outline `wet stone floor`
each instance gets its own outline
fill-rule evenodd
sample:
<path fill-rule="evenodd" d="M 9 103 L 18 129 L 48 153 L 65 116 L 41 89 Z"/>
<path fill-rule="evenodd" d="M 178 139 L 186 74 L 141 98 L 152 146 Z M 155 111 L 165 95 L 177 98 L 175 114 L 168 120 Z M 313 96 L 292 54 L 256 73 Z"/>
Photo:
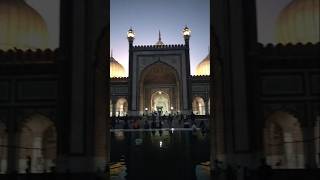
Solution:
<path fill-rule="evenodd" d="M 113 163 L 111 170 L 112 179 L 141 180 L 195 180 L 206 179 L 208 172 L 204 169 L 209 169 L 204 164 L 208 164 L 210 158 L 209 143 L 209 139 L 208 134 L 204 134 L 199 131 L 193 131 L 189 129 L 162 129 L 141 131 L 131 130 L 115 130 L 111 131 L 111 160 Z"/>

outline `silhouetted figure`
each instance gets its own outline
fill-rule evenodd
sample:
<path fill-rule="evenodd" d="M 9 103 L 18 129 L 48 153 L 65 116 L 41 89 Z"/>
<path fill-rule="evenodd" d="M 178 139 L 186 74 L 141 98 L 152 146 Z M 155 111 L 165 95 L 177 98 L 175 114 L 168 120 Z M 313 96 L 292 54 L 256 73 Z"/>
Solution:
<path fill-rule="evenodd" d="M 125 120 L 123 129 L 129 129 L 129 125 L 127 120 Z"/>
<path fill-rule="evenodd" d="M 169 127 L 173 126 L 172 125 L 173 118 L 170 113 L 168 117 L 169 123 Z"/>
<path fill-rule="evenodd" d="M 156 121 L 156 117 L 154 113 L 153 112 L 151 117 L 152 121 Z"/>
<path fill-rule="evenodd" d="M 214 165 L 213 165 L 214 167 L 212 177 L 213 175 L 213 179 L 220 179 L 220 177 L 222 173 L 222 166 L 221 168 L 222 162 L 218 160 L 214 160 Z"/>
<path fill-rule="evenodd" d="M 179 123 L 180 125 L 183 121 L 183 115 L 182 114 L 180 116 Z"/>
<path fill-rule="evenodd" d="M 111 127 L 114 129 L 115 128 L 116 120 L 114 116 L 112 116 L 111 121 Z"/>
<path fill-rule="evenodd" d="M 26 168 L 26 172 L 27 174 L 31 173 L 31 168 L 32 160 L 30 156 L 27 156 L 26 159 L 27 159 L 26 162 L 27 167 Z"/>
<path fill-rule="evenodd" d="M 276 162 L 275 166 L 278 167 L 280 167 L 282 165 L 282 161 L 280 160 L 277 162 Z"/>
<path fill-rule="evenodd" d="M 163 123 L 162 119 L 161 121 L 160 119 L 158 128 L 161 129 L 162 129 Z"/>
<path fill-rule="evenodd" d="M 201 133 L 204 135 L 206 132 L 206 126 L 203 120 L 202 119 L 199 126 L 201 130 Z"/>
<path fill-rule="evenodd" d="M 151 125 L 152 129 L 155 129 L 156 127 L 156 122 L 157 121 L 153 120 Z"/>
<path fill-rule="evenodd" d="M 266 159 L 264 158 L 263 157 L 260 161 L 261 164 L 260 165 L 258 168 L 258 175 L 260 180 L 270 180 L 272 175 L 272 170 L 271 166 L 266 163 Z"/>
<path fill-rule="evenodd" d="M 140 128 L 139 121 L 138 120 L 134 120 L 133 125 L 134 130 L 135 129 L 139 129 Z"/>
<path fill-rule="evenodd" d="M 190 116 L 191 120 L 191 123 L 195 123 L 195 114 L 192 112 Z"/>
<path fill-rule="evenodd" d="M 149 129 L 150 128 L 149 125 L 148 121 L 145 121 L 144 125 L 144 129 Z"/>
<path fill-rule="evenodd" d="M 228 163 L 226 170 L 226 180 L 236 180 L 236 173 L 233 167 L 229 164 Z"/>

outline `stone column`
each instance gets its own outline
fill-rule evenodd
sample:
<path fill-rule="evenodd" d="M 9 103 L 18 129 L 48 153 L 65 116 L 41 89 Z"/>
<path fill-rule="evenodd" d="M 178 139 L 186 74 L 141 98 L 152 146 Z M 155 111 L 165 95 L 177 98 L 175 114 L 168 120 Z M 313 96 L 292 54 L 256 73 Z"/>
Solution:
<path fill-rule="evenodd" d="M 287 163 L 286 168 L 295 168 L 297 166 L 296 163 L 296 157 L 294 156 L 298 156 L 297 155 L 294 150 L 294 145 L 296 144 L 290 142 L 292 142 L 293 141 L 292 134 L 288 132 L 285 132 L 284 135 L 284 143 L 285 151 L 286 165 Z"/>
<path fill-rule="evenodd" d="M 34 148 L 32 153 L 32 157 L 31 172 L 36 173 L 42 173 L 44 169 L 44 161 L 42 151 L 42 137 L 38 136 L 36 136 L 33 140 L 33 148 Z"/>
<path fill-rule="evenodd" d="M 315 158 L 317 163 L 317 167 L 320 168 L 320 116 L 317 116 L 316 120 L 315 133 L 315 139 L 314 144 L 315 142 L 315 148 L 316 154 L 315 152 L 316 157 Z"/>
<path fill-rule="evenodd" d="M 6 173 L 7 169 L 7 152 L 6 154 L 7 146 L 6 148 L 7 143 L 5 138 L 7 138 L 7 136 L 3 133 L 4 134 L 0 134 L 3 137 L 0 137 L 0 145 L 4 145 L 4 147 L 0 147 L 0 174 Z"/>
<path fill-rule="evenodd" d="M 116 99 L 114 98 L 112 98 L 112 115 L 115 116 L 116 114 Z"/>
<path fill-rule="evenodd" d="M 305 164 L 309 167 L 316 168 L 316 161 L 315 157 L 316 157 L 315 145 L 316 141 L 308 141 L 311 140 L 315 137 L 314 134 L 314 127 L 312 126 L 307 126 L 309 127 L 304 127 L 303 130 L 304 143 L 303 144 L 304 152 L 299 153 L 300 156 L 304 157 L 305 162 L 301 160 L 303 164 L 302 165 L 303 168 Z"/>
<path fill-rule="evenodd" d="M 205 115 L 209 115 L 209 108 L 208 104 L 208 100 L 207 97 L 204 101 L 205 107 Z"/>

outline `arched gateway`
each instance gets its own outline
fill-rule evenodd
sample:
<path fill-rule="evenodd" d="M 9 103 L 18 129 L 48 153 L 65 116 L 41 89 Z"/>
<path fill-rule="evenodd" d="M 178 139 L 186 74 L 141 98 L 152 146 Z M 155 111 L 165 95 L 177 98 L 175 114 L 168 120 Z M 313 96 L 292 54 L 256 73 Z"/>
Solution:
<path fill-rule="evenodd" d="M 140 112 L 146 111 L 149 112 L 161 110 L 164 113 L 173 111 L 180 111 L 180 82 L 178 77 L 177 72 L 174 68 L 169 65 L 159 62 L 157 62 L 145 68 L 141 74 L 139 84 L 139 102 Z"/>

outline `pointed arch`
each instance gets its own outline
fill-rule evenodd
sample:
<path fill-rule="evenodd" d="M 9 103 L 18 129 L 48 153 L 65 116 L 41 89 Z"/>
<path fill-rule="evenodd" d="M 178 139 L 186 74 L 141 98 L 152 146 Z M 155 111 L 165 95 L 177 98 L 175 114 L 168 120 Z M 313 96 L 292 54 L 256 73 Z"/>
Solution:
<path fill-rule="evenodd" d="M 206 107 L 205 103 L 204 98 L 200 97 L 201 96 L 197 96 L 193 98 L 192 105 L 192 110 L 194 114 L 199 115 L 205 115 L 206 113 L 205 111 Z"/>
<path fill-rule="evenodd" d="M 122 97 L 118 99 L 117 100 L 115 106 L 116 106 L 116 110 L 115 115 L 118 116 L 125 116 L 127 114 L 128 110 L 128 102 L 126 98 Z"/>
<path fill-rule="evenodd" d="M 265 153 L 268 163 L 275 168 L 304 168 L 304 161 L 303 138 L 301 126 L 298 119 L 291 114 L 287 112 L 280 111 L 276 111 L 269 116 L 265 121 L 264 138 Z"/>
<path fill-rule="evenodd" d="M 26 119 L 20 124 L 19 135 L 19 148 L 18 155 L 19 173 L 25 173 L 29 171 L 33 173 L 37 173 L 50 172 L 52 167 L 56 166 L 55 162 L 57 155 L 57 136 L 56 127 L 53 121 L 46 116 L 39 114 L 33 114 Z"/>

